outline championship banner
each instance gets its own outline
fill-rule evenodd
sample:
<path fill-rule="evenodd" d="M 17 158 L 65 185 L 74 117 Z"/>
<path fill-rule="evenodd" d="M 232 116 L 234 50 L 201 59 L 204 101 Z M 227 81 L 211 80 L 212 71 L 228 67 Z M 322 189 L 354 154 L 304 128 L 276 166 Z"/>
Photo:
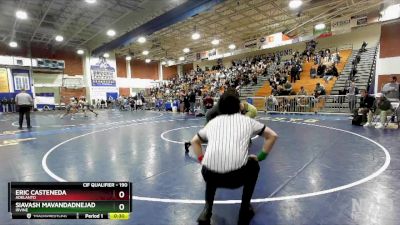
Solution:
<path fill-rule="evenodd" d="M 347 33 L 351 31 L 351 21 L 350 17 L 343 17 L 345 18 L 340 18 L 332 20 L 331 23 L 331 30 L 333 34 L 338 34 Z"/>
<path fill-rule="evenodd" d="M 259 39 L 254 38 L 256 39 L 251 39 L 244 42 L 244 48 L 257 48 L 258 40 Z"/>
<path fill-rule="evenodd" d="M 285 35 L 281 32 L 264 37 L 260 38 L 259 43 L 259 45 L 258 43 L 260 49 L 272 48 L 284 45 L 291 44 L 292 42 L 292 41 L 289 37 Z"/>
<path fill-rule="evenodd" d="M 90 67 L 91 76 L 92 84 L 93 87 L 115 87 L 116 85 L 116 69 L 113 67 L 108 63 L 106 58 L 102 57 L 100 57 L 96 63 Z"/>
<path fill-rule="evenodd" d="M 12 69 L 12 73 L 14 84 L 14 90 L 16 91 L 20 91 L 21 89 L 30 90 L 29 71 L 30 70 L 16 69 Z"/>
<path fill-rule="evenodd" d="M 7 69 L 3 68 L 0 68 L 0 93 L 7 93 L 9 92 L 9 88 L 8 77 Z"/>
<path fill-rule="evenodd" d="M 196 54 L 194 53 L 190 53 L 186 54 L 185 58 L 186 58 L 187 61 L 196 61 Z"/>
<path fill-rule="evenodd" d="M 368 21 L 368 20 L 367 16 L 363 15 L 364 16 L 355 16 L 351 17 L 351 21 L 350 23 L 351 27 L 356 27 L 360 26 L 367 25 Z"/>
<path fill-rule="evenodd" d="M 208 51 L 203 51 L 198 53 L 197 52 L 196 59 L 198 60 L 207 59 L 208 57 Z"/>

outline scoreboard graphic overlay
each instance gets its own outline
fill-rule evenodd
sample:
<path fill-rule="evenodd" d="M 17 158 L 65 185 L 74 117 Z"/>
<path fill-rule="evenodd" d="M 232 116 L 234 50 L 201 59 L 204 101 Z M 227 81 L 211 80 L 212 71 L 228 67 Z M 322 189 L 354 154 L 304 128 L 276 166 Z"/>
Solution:
<path fill-rule="evenodd" d="M 67 182 L 63 183 L 55 182 L 9 182 L 8 187 L 9 194 L 8 199 L 9 204 L 8 210 L 11 214 L 13 219 L 101 219 L 124 220 L 129 219 L 129 216 L 132 211 L 132 184 L 129 182 Z"/>

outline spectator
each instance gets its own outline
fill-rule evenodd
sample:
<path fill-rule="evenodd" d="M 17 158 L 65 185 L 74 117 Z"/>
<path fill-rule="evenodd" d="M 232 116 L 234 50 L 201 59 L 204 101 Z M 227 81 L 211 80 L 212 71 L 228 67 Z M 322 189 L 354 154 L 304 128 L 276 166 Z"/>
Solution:
<path fill-rule="evenodd" d="M 399 91 L 399 83 L 397 81 L 397 77 L 395 76 L 393 76 L 391 81 L 390 82 L 390 83 L 385 84 L 382 89 L 382 93 L 385 94 L 386 97 L 390 99 L 398 99 L 400 98 Z"/>
<path fill-rule="evenodd" d="M 347 90 L 347 95 L 349 103 L 349 108 L 351 113 L 353 113 L 356 106 L 357 100 L 357 95 L 359 94 L 359 90 L 358 89 L 355 85 L 355 82 L 353 81 L 350 86 Z"/>
<path fill-rule="evenodd" d="M 300 88 L 300 90 L 297 95 L 302 95 L 307 96 L 308 95 L 306 91 L 302 85 Z"/>
<path fill-rule="evenodd" d="M 295 83 L 297 78 L 298 73 L 299 71 L 297 66 L 295 65 L 294 64 L 291 68 L 290 72 L 290 76 L 291 78 L 290 82 Z"/>
<path fill-rule="evenodd" d="M 214 104 L 214 101 L 209 94 L 206 94 L 205 98 L 203 100 L 203 104 L 205 109 L 205 113 L 207 113 L 208 110 L 212 108 L 213 108 Z"/>
<path fill-rule="evenodd" d="M 312 66 L 310 70 L 310 77 L 313 79 L 317 77 L 317 70 L 315 66 Z"/>
<path fill-rule="evenodd" d="M 184 101 L 183 99 L 184 105 L 184 112 L 189 113 L 190 109 L 190 104 L 189 95 L 184 92 L 183 94 L 185 95 L 183 97 Z"/>
<path fill-rule="evenodd" d="M 323 64 L 319 64 L 317 70 L 317 76 L 318 76 L 322 78 L 325 74 L 326 66 Z"/>
<path fill-rule="evenodd" d="M 253 87 L 255 85 L 257 85 L 257 80 L 258 82 L 257 76 L 255 73 L 252 78 L 253 83 Z"/>
<path fill-rule="evenodd" d="M 365 89 L 364 89 L 360 91 L 361 94 L 360 105 L 359 109 L 355 112 L 359 114 L 357 115 L 362 115 L 362 121 L 363 123 L 367 122 L 367 116 L 369 112 L 373 109 L 375 99 L 374 97 L 369 95 Z M 369 124 L 366 125 L 369 126 Z"/>
<path fill-rule="evenodd" d="M 322 86 L 319 82 L 318 84 L 317 82 L 316 87 L 314 91 L 314 96 L 317 98 L 322 95 L 325 95 L 326 93 L 324 86 Z"/>
<path fill-rule="evenodd" d="M 367 42 L 363 41 L 362 45 L 360 49 L 360 52 L 365 52 L 366 50 Z"/>
<path fill-rule="evenodd" d="M 193 115 L 195 112 L 195 107 L 196 99 L 196 95 L 194 90 L 191 90 L 189 96 L 189 103 L 190 107 L 190 111 Z"/>
<path fill-rule="evenodd" d="M 7 113 L 6 112 L 8 113 L 7 100 L 7 99 L 5 96 L 1 101 L 1 105 L 2 107 L 3 113 Z"/>
<path fill-rule="evenodd" d="M 285 84 L 283 85 L 283 89 L 281 94 L 284 95 L 290 95 L 292 91 L 292 84 L 287 80 Z"/>
<path fill-rule="evenodd" d="M 326 84 L 330 83 L 329 82 L 329 79 L 330 81 L 333 77 L 333 74 L 334 72 L 331 66 L 329 67 L 328 67 L 323 78 L 324 78 Z"/>
<path fill-rule="evenodd" d="M 376 99 L 374 103 L 372 108 L 369 110 L 368 114 L 367 123 L 363 125 L 366 127 L 372 126 L 372 122 L 373 116 L 374 114 L 379 115 L 380 115 L 380 120 L 375 127 L 375 128 L 379 129 L 384 127 L 384 125 L 386 122 L 388 113 L 391 109 L 391 104 L 389 100 L 384 96 L 380 93 L 376 93 Z"/>

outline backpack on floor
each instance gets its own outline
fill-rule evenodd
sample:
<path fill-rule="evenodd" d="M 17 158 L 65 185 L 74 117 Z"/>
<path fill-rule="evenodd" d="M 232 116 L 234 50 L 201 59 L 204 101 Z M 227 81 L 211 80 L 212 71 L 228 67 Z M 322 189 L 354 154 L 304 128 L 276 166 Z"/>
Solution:
<path fill-rule="evenodd" d="M 362 115 L 355 115 L 352 120 L 352 125 L 361 126 L 362 122 Z"/>

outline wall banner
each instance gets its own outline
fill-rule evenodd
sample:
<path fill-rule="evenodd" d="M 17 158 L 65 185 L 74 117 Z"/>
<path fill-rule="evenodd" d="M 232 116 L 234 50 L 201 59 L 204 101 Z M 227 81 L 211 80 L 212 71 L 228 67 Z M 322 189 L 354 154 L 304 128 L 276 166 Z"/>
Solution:
<path fill-rule="evenodd" d="M 95 63 L 90 66 L 91 78 L 93 87 L 115 87 L 116 85 L 116 69 L 108 63 L 106 58 L 102 57 L 99 57 Z"/>
<path fill-rule="evenodd" d="M 0 93 L 7 93 L 11 90 L 9 89 L 8 74 L 7 69 L 3 68 L 0 68 Z"/>
<path fill-rule="evenodd" d="M 30 90 L 30 83 L 29 70 L 19 69 L 12 69 L 12 73 L 14 84 L 14 89 L 15 91 L 19 91 L 22 89 L 24 89 L 28 91 Z"/>
<path fill-rule="evenodd" d="M 346 33 L 351 31 L 351 21 L 350 17 L 345 17 L 341 18 L 338 18 L 331 21 L 331 30 L 333 34 L 339 34 Z"/>

